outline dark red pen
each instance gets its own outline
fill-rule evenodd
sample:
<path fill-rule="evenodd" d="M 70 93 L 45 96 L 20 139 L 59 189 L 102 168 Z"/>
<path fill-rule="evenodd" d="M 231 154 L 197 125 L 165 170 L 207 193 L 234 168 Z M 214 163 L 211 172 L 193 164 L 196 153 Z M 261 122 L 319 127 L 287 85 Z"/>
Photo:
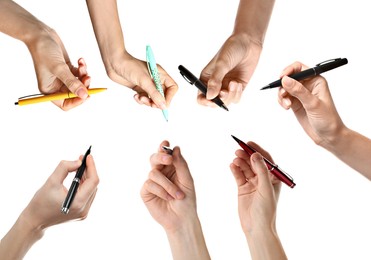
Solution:
<path fill-rule="evenodd" d="M 296 184 L 294 183 L 293 178 L 286 173 L 277 166 L 279 165 L 274 164 L 264 157 L 263 158 L 267 166 L 269 171 L 281 181 L 287 185 L 291 188 L 295 187 Z M 249 145 L 232 135 L 231 135 L 236 142 L 240 145 L 243 150 L 251 156 L 253 153 L 257 152 L 256 150 Z"/>

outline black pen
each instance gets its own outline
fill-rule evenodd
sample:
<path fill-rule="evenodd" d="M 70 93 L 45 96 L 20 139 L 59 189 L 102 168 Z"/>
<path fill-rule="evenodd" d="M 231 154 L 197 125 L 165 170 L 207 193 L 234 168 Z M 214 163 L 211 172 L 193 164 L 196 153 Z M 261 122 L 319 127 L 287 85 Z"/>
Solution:
<path fill-rule="evenodd" d="M 81 166 L 77 169 L 76 174 L 73 180 L 69 190 L 67 194 L 66 198 L 62 205 L 61 210 L 62 213 L 67 214 L 68 214 L 69 210 L 77 191 L 82 177 L 84 173 L 86 166 L 86 159 L 88 155 L 89 155 L 91 150 L 91 145 L 83 157 Z"/>
<path fill-rule="evenodd" d="M 206 96 L 207 88 L 205 84 L 201 81 L 182 65 L 179 65 L 178 68 L 180 72 L 180 73 L 185 79 L 187 81 L 191 84 L 194 85 Z M 215 97 L 215 98 L 211 100 L 213 102 L 219 106 L 227 111 L 229 111 L 225 104 L 223 102 L 219 97 Z"/>
<path fill-rule="evenodd" d="M 289 77 L 294 79 L 298 81 L 308 78 L 313 77 L 322 73 L 336 68 L 346 64 L 349 62 L 346 58 L 337 58 L 335 59 L 328 60 L 318 64 L 314 67 L 300 72 L 292 75 L 288 75 Z M 282 84 L 281 79 L 278 80 L 273 82 L 262 88 L 261 89 L 261 90 L 274 88 L 282 86 Z"/>

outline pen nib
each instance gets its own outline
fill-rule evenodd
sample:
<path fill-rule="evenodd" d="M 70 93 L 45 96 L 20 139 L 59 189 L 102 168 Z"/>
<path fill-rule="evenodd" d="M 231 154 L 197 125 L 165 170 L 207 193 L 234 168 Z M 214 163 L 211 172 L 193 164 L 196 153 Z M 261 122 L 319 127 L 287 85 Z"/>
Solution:
<path fill-rule="evenodd" d="M 260 89 L 261 90 L 269 89 L 271 87 L 268 85 Z"/>

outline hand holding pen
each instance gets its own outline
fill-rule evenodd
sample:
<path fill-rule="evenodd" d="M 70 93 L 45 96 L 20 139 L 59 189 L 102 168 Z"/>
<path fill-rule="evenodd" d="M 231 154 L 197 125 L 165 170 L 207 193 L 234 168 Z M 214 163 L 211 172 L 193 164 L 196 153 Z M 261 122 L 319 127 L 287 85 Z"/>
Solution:
<path fill-rule="evenodd" d="M 240 149 L 236 151 L 236 157 L 230 165 L 230 168 L 236 181 L 238 192 L 238 212 L 242 229 L 245 235 L 249 245 L 253 259 L 265 259 L 266 256 L 269 259 L 287 259 L 283 248 L 278 237 L 276 227 L 276 219 L 277 207 L 281 186 L 281 182 L 270 173 L 264 158 L 272 162 L 274 161 L 269 154 L 255 143 L 249 142 L 247 145 L 257 151 L 251 155 Z M 269 252 L 274 252 L 274 255 L 268 256 L 272 253 L 267 253 L 267 247 L 269 247 Z M 265 252 L 265 257 L 261 258 L 261 252 Z M 260 254 L 258 258 L 256 254 Z"/>
<path fill-rule="evenodd" d="M 204 96 L 208 95 L 207 94 L 207 86 L 200 80 L 195 76 L 187 69 L 182 65 L 179 65 L 178 68 L 180 73 L 186 81 L 192 85 L 195 85 Z M 227 111 L 228 111 L 228 109 L 221 99 L 218 97 L 216 97 L 214 98 L 209 101 L 213 102 L 220 107 Z"/>
<path fill-rule="evenodd" d="M 296 185 L 294 182 L 292 177 L 286 173 L 279 167 L 267 158 L 263 157 L 263 159 L 268 169 L 276 178 L 292 188 Z M 232 137 L 240 146 L 245 152 L 246 154 L 250 156 L 256 152 L 258 152 L 250 145 L 245 143 L 236 137 L 232 135 Z"/>
<path fill-rule="evenodd" d="M 45 228 L 71 220 L 82 219 L 86 218 L 93 202 L 97 191 L 97 187 L 99 183 L 99 179 L 93 158 L 91 155 L 86 158 L 86 170 L 84 176 L 84 181 L 80 184 L 78 193 L 76 194 L 75 201 L 72 205 L 68 215 L 61 214 L 60 209 L 62 201 L 65 199 L 67 192 L 66 187 L 62 184 L 69 174 L 77 170 L 81 165 L 81 155 L 80 160 L 72 161 L 61 161 L 42 187 L 38 190 L 22 214 L 26 214 L 28 220 L 36 227 L 41 227 Z"/>
<path fill-rule="evenodd" d="M 77 195 L 78 191 L 80 192 L 79 193 L 83 192 L 80 188 L 79 190 L 80 185 L 84 182 L 83 177 L 83 176 L 86 170 L 87 174 L 88 175 L 88 160 L 90 153 L 91 149 L 91 145 L 89 148 L 82 159 L 80 167 L 77 170 L 74 178 L 66 196 L 63 203 L 61 207 L 61 212 L 65 214 L 68 214 L 69 212 L 76 195 Z M 85 176 L 87 178 L 90 176 Z M 80 206 L 82 205 L 77 205 Z"/>

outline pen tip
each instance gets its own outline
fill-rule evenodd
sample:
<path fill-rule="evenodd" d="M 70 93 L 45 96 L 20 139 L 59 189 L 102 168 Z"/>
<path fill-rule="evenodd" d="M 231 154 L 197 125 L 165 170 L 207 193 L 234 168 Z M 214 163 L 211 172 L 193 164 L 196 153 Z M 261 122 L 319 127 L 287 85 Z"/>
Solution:
<path fill-rule="evenodd" d="M 18 105 L 18 102 L 15 102 L 15 105 Z"/>
<path fill-rule="evenodd" d="M 264 90 L 269 88 L 269 86 L 266 86 L 262 88 L 259 90 Z"/>
<path fill-rule="evenodd" d="M 239 139 L 232 135 L 231 135 L 234 140 L 238 142 L 241 141 Z"/>
<path fill-rule="evenodd" d="M 222 108 L 225 109 L 226 111 L 230 111 L 229 110 L 223 103 Z"/>

